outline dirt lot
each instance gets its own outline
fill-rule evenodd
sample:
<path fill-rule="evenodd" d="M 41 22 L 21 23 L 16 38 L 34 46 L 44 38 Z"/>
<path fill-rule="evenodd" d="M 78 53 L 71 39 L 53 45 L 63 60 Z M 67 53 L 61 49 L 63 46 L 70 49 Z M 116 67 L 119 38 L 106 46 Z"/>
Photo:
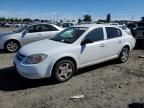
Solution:
<path fill-rule="evenodd" d="M 0 27 L 0 32 L 3 32 L 12 31 L 16 29 L 18 28 L 14 28 L 10 27 L 12 28 L 6 27 Z"/>
<path fill-rule="evenodd" d="M 75 76 L 67 82 L 58 84 L 54 82 L 54 81 L 50 79 L 34 80 L 30 80 L 22 78 L 16 71 L 12 64 L 13 56 L 16 54 L 10 54 L 0 51 L 0 108 L 143 108 L 142 105 L 144 101 L 144 58 L 139 58 L 138 55 L 144 55 L 144 50 L 136 49 L 130 55 L 130 57 L 127 62 L 123 64 L 119 64 L 115 61 L 111 61 L 97 65 L 96 65 L 79 70 L 79 74 Z M 70 97 L 76 95 L 84 95 L 85 97 L 81 99 L 70 99 Z M 135 106 L 137 107 L 130 107 Z"/>
<path fill-rule="evenodd" d="M 144 54 L 144 50 L 134 50 L 131 54 L 129 59 L 126 63 L 122 64 L 118 64 L 114 61 L 112 61 L 89 67 L 79 70 L 79 74 L 75 76 L 67 82 L 59 84 L 56 83 L 50 79 L 36 80 L 28 80 L 21 77 L 12 66 L 12 61 L 14 54 L 9 54 L 2 51 L 0 53 L 0 108 L 42 108 L 81 108 L 128 108 L 128 105 L 134 103 L 144 103 L 144 58 L 138 58 L 138 56 Z M 82 95 L 86 96 L 82 99 L 70 99 L 70 97 L 76 95 Z"/>

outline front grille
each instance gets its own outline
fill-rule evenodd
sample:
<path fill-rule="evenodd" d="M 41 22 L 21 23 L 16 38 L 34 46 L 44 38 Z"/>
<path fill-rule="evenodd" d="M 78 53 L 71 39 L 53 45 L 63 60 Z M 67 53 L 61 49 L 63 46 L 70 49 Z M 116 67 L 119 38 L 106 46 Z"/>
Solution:
<path fill-rule="evenodd" d="M 19 61 L 22 61 L 25 57 L 25 56 L 19 53 L 18 52 L 16 56 Z"/>

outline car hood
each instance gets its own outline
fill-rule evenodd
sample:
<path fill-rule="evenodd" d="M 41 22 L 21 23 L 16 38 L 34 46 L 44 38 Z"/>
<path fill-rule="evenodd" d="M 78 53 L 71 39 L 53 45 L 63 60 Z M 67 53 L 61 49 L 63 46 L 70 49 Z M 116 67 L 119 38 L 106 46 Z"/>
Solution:
<path fill-rule="evenodd" d="M 69 46 L 69 44 L 59 42 L 51 40 L 46 39 L 44 40 L 43 40 L 31 43 L 31 44 L 26 45 L 19 50 L 19 53 L 24 54 L 22 55 L 29 56 L 35 54 L 40 54 L 41 53 L 48 54 L 52 53 L 52 50 L 56 50 L 62 48 L 62 50 L 64 46 L 65 48 L 68 44 Z"/>
<path fill-rule="evenodd" d="M 2 32 L 1 34 L 0 32 L 0 37 L 3 36 L 14 34 L 16 33 L 12 32 Z"/>

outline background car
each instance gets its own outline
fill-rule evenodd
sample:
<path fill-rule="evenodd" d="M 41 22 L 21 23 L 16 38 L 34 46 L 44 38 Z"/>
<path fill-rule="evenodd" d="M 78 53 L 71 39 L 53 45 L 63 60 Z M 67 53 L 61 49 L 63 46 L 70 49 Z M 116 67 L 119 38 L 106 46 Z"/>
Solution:
<path fill-rule="evenodd" d="M 140 46 L 142 46 L 143 49 L 144 47 L 144 23 L 143 22 L 139 22 L 138 24 L 137 22 L 137 28 L 134 30 L 133 35 L 135 38 L 137 42 Z"/>
<path fill-rule="evenodd" d="M 140 22 L 136 25 L 138 25 L 136 29 L 134 31 L 134 37 L 137 39 L 144 39 L 144 23 Z"/>
<path fill-rule="evenodd" d="M 75 25 L 73 22 L 66 22 L 62 24 L 62 27 L 65 28 L 71 27 Z"/>
<path fill-rule="evenodd" d="M 10 52 L 15 52 L 20 48 L 25 45 L 32 42 L 37 41 L 44 39 L 48 39 L 54 36 L 59 32 L 64 29 L 62 28 L 61 28 L 55 25 L 49 24 L 34 24 L 30 25 L 27 25 L 16 30 L 12 32 L 8 33 L 1 33 L 0 36 L 0 49 L 5 49 L 5 51 Z"/>
<path fill-rule="evenodd" d="M 134 32 L 137 28 L 137 24 L 135 23 L 130 23 L 126 25 L 131 31 L 132 35 L 134 35 Z"/>
<path fill-rule="evenodd" d="M 125 30 L 127 33 L 131 34 L 131 30 L 124 24 L 120 25 L 118 25 L 121 29 Z"/>
<path fill-rule="evenodd" d="M 14 59 L 14 63 L 20 75 L 26 78 L 33 79 L 52 77 L 58 81 L 63 82 L 68 80 L 76 73 L 78 69 L 95 64 L 96 64 L 113 59 L 118 59 L 121 63 L 126 62 L 129 56 L 129 52 L 134 48 L 135 44 L 135 40 L 132 35 L 130 35 L 118 27 L 107 25 L 79 25 L 81 26 L 71 27 L 69 28 L 64 30 L 50 40 L 44 40 L 36 42 L 30 44 L 25 46 L 18 51 Z"/>

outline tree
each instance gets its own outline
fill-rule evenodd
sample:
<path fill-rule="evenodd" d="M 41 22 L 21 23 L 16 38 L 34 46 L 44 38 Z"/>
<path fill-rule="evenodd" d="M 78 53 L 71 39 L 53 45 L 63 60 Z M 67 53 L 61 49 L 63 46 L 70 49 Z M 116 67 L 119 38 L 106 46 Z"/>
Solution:
<path fill-rule="evenodd" d="M 91 22 L 92 20 L 90 15 L 84 15 L 84 17 L 83 21 L 87 22 Z"/>
<path fill-rule="evenodd" d="M 34 22 L 40 22 L 40 20 L 38 19 L 34 19 Z"/>
<path fill-rule="evenodd" d="M 14 22 L 19 23 L 19 19 L 18 18 L 14 18 Z"/>
<path fill-rule="evenodd" d="M 97 24 L 101 24 L 106 23 L 106 20 L 99 19 L 97 22 Z"/>
<path fill-rule="evenodd" d="M 29 23 L 33 21 L 29 18 L 27 18 L 23 19 L 24 24 L 25 23 Z"/>
<path fill-rule="evenodd" d="M 140 18 L 142 19 L 142 22 L 144 22 L 144 17 Z"/>
<path fill-rule="evenodd" d="M 3 22 L 7 21 L 6 20 L 6 18 L 4 17 L 0 17 L 0 21 Z"/>
<path fill-rule="evenodd" d="M 22 23 L 23 21 L 23 19 L 19 19 L 19 23 Z"/>
<path fill-rule="evenodd" d="M 107 14 L 106 22 L 109 23 L 111 22 L 111 15 L 110 14 L 111 13 Z"/>
<path fill-rule="evenodd" d="M 80 18 L 78 20 L 78 24 L 80 24 L 82 22 Z"/>
<path fill-rule="evenodd" d="M 142 19 L 142 24 L 144 28 L 144 17 L 140 18 Z"/>

